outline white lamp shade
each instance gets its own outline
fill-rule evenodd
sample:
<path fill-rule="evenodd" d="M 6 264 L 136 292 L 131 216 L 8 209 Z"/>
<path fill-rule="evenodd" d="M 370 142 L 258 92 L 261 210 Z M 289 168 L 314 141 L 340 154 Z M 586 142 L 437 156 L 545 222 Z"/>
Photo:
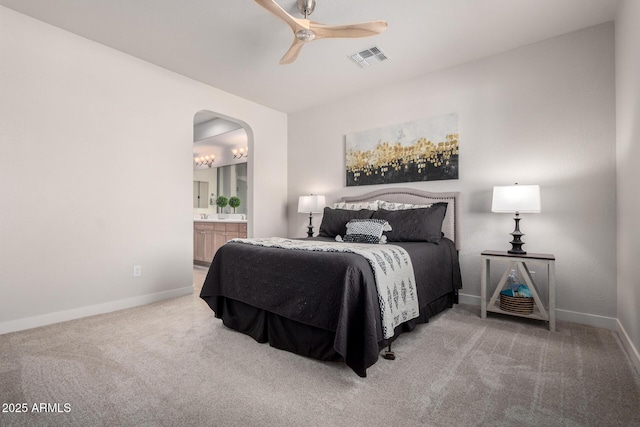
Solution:
<path fill-rule="evenodd" d="M 539 185 L 514 185 L 510 186 L 494 186 L 493 191 L 492 212 L 497 212 L 512 213 L 516 212 L 523 213 L 538 213 L 541 211 L 540 192 Z"/>
<path fill-rule="evenodd" d="M 325 206 L 325 196 L 321 195 L 310 195 L 306 196 L 299 196 L 298 211 L 300 213 L 322 213 Z"/>

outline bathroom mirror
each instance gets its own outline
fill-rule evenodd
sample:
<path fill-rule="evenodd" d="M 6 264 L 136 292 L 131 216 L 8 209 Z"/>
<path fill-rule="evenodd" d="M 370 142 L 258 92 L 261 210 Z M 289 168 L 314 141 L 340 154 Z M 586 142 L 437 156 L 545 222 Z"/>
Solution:
<path fill-rule="evenodd" d="M 218 167 L 217 170 L 217 196 L 223 195 L 228 198 L 237 197 L 240 199 L 240 205 L 235 209 L 229 206 L 223 210 L 227 213 L 232 213 L 247 214 L 247 162 Z"/>
<path fill-rule="evenodd" d="M 202 209 L 203 208 L 208 208 L 208 195 L 209 183 L 205 181 L 193 181 L 193 207 Z"/>
<path fill-rule="evenodd" d="M 215 204 L 215 199 L 221 195 L 230 198 L 234 196 L 240 198 L 240 204 L 236 209 L 230 206 L 224 207 L 224 213 L 230 213 L 247 214 L 247 162 L 198 170 L 194 171 L 193 192 L 193 203 L 194 209 L 208 209 L 210 214 L 220 211 Z M 199 211 L 195 213 L 203 213 Z"/>

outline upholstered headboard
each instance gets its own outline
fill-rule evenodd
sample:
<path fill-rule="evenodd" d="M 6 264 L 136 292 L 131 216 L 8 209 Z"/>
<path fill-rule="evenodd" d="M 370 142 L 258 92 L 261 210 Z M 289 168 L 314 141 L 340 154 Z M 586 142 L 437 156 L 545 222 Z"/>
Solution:
<path fill-rule="evenodd" d="M 408 188 L 390 188 L 386 189 L 378 190 L 357 196 L 351 196 L 343 197 L 341 200 L 345 202 L 361 202 L 379 200 L 394 202 L 416 204 L 425 204 L 441 202 L 448 202 L 447 211 L 443 222 L 442 229 L 444 235 L 455 243 L 456 249 L 461 250 L 461 236 L 460 232 L 461 226 L 460 192 L 444 192 L 440 193 Z"/>

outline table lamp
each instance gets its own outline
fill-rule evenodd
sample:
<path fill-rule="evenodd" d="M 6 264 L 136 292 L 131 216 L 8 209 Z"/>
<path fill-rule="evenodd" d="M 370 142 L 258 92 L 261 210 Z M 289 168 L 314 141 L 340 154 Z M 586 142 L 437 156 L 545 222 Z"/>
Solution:
<path fill-rule="evenodd" d="M 308 213 L 309 215 L 308 236 L 309 237 L 313 237 L 312 213 L 322 213 L 325 206 L 325 196 L 321 195 L 309 195 L 307 196 L 299 196 L 298 211 L 300 213 Z"/>
<path fill-rule="evenodd" d="M 510 234 L 514 237 L 511 243 L 513 248 L 507 253 L 519 255 L 524 255 L 527 253 L 522 248 L 523 243 L 521 238 L 524 234 L 519 230 L 520 213 L 539 213 L 541 209 L 539 185 L 520 185 L 516 184 L 511 186 L 493 186 L 492 212 L 505 213 L 515 213 L 515 230 Z"/>

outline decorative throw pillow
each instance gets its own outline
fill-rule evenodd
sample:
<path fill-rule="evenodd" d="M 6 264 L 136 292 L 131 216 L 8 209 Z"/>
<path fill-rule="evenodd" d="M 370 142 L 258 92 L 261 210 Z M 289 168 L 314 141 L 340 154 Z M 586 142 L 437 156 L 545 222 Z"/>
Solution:
<path fill-rule="evenodd" d="M 337 241 L 364 243 L 386 243 L 386 236 L 382 236 L 384 231 L 391 231 L 392 229 L 388 222 L 386 220 L 374 219 L 353 219 L 347 223 L 346 228 L 347 232 L 343 239 L 340 235 L 336 236 Z"/>
<path fill-rule="evenodd" d="M 434 203 L 430 208 L 423 208 L 399 210 L 395 211 L 380 209 L 374 213 L 373 218 L 385 220 L 393 225 L 393 231 L 386 233 L 388 242 L 415 241 L 424 241 L 438 244 L 442 237 L 442 224 L 446 213 L 447 203 L 444 202 Z"/>
<path fill-rule="evenodd" d="M 365 209 L 374 211 L 378 209 L 378 201 L 360 202 L 355 203 L 353 202 L 338 202 L 334 203 L 334 209 L 357 210 Z"/>
<path fill-rule="evenodd" d="M 319 236 L 333 238 L 338 235 L 346 235 L 346 224 L 353 219 L 370 219 L 375 211 L 366 209 L 356 210 L 333 209 L 328 207 L 324 207 L 323 216 L 319 230 Z"/>
<path fill-rule="evenodd" d="M 394 202 L 379 201 L 379 208 L 391 211 L 411 209 L 424 208 L 429 208 L 434 204 L 425 204 L 421 205 L 404 203 Z"/>

